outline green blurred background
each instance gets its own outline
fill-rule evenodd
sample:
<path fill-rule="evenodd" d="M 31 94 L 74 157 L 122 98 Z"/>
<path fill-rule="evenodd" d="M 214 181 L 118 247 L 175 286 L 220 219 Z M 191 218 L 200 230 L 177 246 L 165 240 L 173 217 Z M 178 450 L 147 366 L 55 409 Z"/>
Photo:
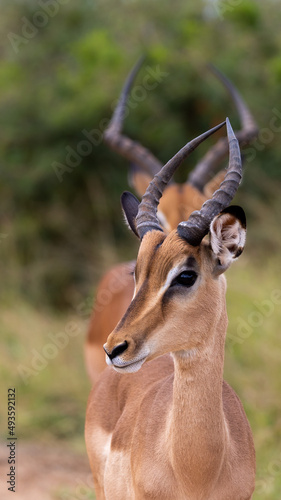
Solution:
<path fill-rule="evenodd" d="M 83 344 L 98 278 L 114 263 L 136 257 L 137 243 L 123 223 L 119 199 L 123 190 L 127 189 L 127 162 L 108 149 L 101 140 L 105 124 L 110 117 L 126 75 L 141 53 L 147 56 L 138 80 L 140 84 L 148 67 L 162 75 L 155 89 L 147 92 L 143 99 L 133 101 L 125 126 L 125 131 L 150 149 L 163 162 L 167 161 L 185 142 L 229 116 L 234 127 L 239 128 L 238 117 L 224 89 L 205 67 L 210 61 L 226 74 L 238 88 L 252 111 L 260 128 L 260 135 L 244 152 L 245 179 L 235 200 L 245 208 L 248 221 L 248 237 L 245 253 L 228 273 L 228 289 L 229 335 L 226 347 L 225 378 L 235 389 L 243 402 L 254 433 L 257 455 L 257 486 L 254 499 L 281 500 L 281 435 L 280 322 L 280 303 L 275 299 L 280 289 L 281 129 L 281 5 L 278 1 L 224 0 L 169 1 L 159 0 L 9 1 L 1 0 L 0 70 L 1 174 L 0 194 L 1 350 L 1 375 L 4 380 L 1 401 L 6 401 L 6 386 L 16 386 L 18 391 L 18 431 L 22 440 L 62 444 L 84 454 L 83 430 L 86 402 L 90 387 L 83 363 Z M 76 330 L 67 344 L 45 362 L 40 356 L 51 337 L 68 328 L 71 321 Z M 212 143 L 212 139 L 197 150 L 177 175 L 177 181 L 185 181 L 188 172 Z M 82 149 L 86 131 L 91 132 L 96 142 L 87 153 Z M 6 404 L 0 409 L 1 429 L 6 437 Z M 73 498 L 73 493 L 67 489 L 53 492 L 54 498 Z M 73 168 L 66 164 L 72 151 Z M 35 356 L 40 369 L 31 368 Z"/>

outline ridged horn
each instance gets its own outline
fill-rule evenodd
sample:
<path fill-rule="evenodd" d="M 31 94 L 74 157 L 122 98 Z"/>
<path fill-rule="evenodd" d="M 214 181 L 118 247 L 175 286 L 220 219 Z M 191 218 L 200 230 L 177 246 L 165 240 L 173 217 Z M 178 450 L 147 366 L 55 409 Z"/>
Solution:
<path fill-rule="evenodd" d="M 177 228 L 177 231 L 180 237 L 184 238 L 188 243 L 194 246 L 199 245 L 203 238 L 209 231 L 210 224 L 215 216 L 219 214 L 224 209 L 228 207 L 234 197 L 242 178 L 242 164 L 239 143 L 227 117 L 226 121 L 227 129 L 227 135 L 229 147 L 229 165 L 225 177 L 218 190 L 213 194 L 212 198 L 206 201 L 203 205 L 200 211 L 194 211 L 190 216 L 188 220 L 180 223 Z"/>
<path fill-rule="evenodd" d="M 128 96 L 134 80 L 144 61 L 144 57 L 141 57 L 134 66 L 127 78 L 122 90 L 119 100 L 109 124 L 104 133 L 104 141 L 116 152 L 130 161 L 136 164 L 153 177 L 160 170 L 163 165 L 149 150 L 137 142 L 122 134 L 122 130 Z"/>
<path fill-rule="evenodd" d="M 211 135 L 222 127 L 226 123 L 222 121 L 222 123 L 213 128 L 189 142 L 169 160 L 155 176 L 149 185 L 145 193 L 139 206 L 138 213 L 136 217 L 136 227 L 141 239 L 149 230 L 157 230 L 162 231 L 157 216 L 157 206 L 165 188 L 171 179 L 175 171 L 188 155 L 200 144 Z"/>
<path fill-rule="evenodd" d="M 258 135 L 259 130 L 251 112 L 239 92 L 229 79 L 213 65 L 208 65 L 208 67 L 212 72 L 223 84 L 228 91 L 239 116 L 241 124 L 241 130 L 236 132 L 236 137 L 238 141 L 242 146 L 247 144 Z M 206 154 L 198 163 L 190 173 L 188 178 L 188 182 L 202 192 L 207 182 L 210 181 L 216 170 L 217 165 L 224 159 L 228 151 L 228 145 L 227 138 L 221 138 Z"/>

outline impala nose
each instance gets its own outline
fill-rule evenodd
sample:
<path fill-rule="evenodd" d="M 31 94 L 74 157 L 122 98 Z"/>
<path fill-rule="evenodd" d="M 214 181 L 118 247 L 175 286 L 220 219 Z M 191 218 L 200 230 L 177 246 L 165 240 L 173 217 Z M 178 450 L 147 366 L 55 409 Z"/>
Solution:
<path fill-rule="evenodd" d="M 112 360 L 117 356 L 123 353 L 128 347 L 128 343 L 129 342 L 125 341 L 115 346 L 111 352 L 111 353 L 104 347 L 104 349 L 108 357 Z"/>

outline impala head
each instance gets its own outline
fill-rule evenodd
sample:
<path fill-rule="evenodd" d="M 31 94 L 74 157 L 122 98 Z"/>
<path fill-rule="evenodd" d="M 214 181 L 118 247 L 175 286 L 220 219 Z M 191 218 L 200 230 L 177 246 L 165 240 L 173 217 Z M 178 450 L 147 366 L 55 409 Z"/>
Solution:
<path fill-rule="evenodd" d="M 187 182 L 179 185 L 171 183 L 166 187 L 164 195 L 160 200 L 157 213 L 160 224 L 166 233 L 176 228 L 181 221 L 187 220 L 192 212 L 199 209 L 202 205 L 218 188 L 224 177 L 224 171 L 220 172 L 214 176 L 218 165 L 226 156 L 228 152 L 228 143 L 226 137 L 222 137 L 206 154 L 190 173 Z M 128 96 L 134 80 L 143 62 L 143 57 L 136 64 L 130 73 L 123 87 L 120 98 L 108 127 L 104 135 L 105 142 L 113 149 L 130 161 L 131 165 L 129 176 L 129 182 L 139 196 L 143 196 L 147 189 L 149 184 L 162 167 L 161 163 L 153 154 L 140 144 L 122 134 L 122 130 Z M 237 140 L 243 145 L 248 144 L 258 133 L 258 128 L 252 115 L 238 91 L 230 81 L 220 72 L 215 67 L 209 67 L 228 91 L 240 118 L 241 128 L 237 133 Z"/>
<path fill-rule="evenodd" d="M 104 347 L 107 357 L 107 362 L 120 372 L 133 372 L 138 370 L 145 361 L 169 352 L 184 351 L 189 355 L 204 347 L 213 329 L 220 321 L 226 329 L 225 293 L 226 285 L 223 273 L 242 252 L 245 241 L 245 216 L 241 207 L 229 206 L 241 181 L 242 171 L 239 144 L 227 119 L 227 128 L 229 147 L 229 165 L 224 180 L 212 197 L 204 203 L 200 211 L 193 212 L 187 220 L 180 223 L 177 228 L 167 235 L 162 230 L 157 215 L 157 207 L 163 191 L 180 163 L 206 138 L 221 127 L 224 123 L 203 134 L 186 145 L 157 173 L 144 194 L 141 203 L 130 193 L 123 193 L 122 204 L 129 225 L 141 241 L 135 272 L 136 287 L 134 297 L 127 311 L 115 329 L 110 335 Z M 203 239 L 209 233 L 209 242 Z"/>

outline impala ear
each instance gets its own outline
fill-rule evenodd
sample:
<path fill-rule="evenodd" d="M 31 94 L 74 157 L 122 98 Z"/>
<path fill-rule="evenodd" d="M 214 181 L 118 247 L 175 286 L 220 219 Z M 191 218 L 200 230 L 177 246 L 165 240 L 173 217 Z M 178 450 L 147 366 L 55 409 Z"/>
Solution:
<path fill-rule="evenodd" d="M 216 274 L 220 274 L 226 270 L 235 259 L 239 257 L 243 251 L 245 245 L 246 235 L 246 217 L 243 209 L 238 206 L 230 206 L 222 211 L 219 215 L 214 218 L 210 227 L 210 242 L 211 248 L 217 260 L 214 272 Z"/>
<path fill-rule="evenodd" d="M 121 203 L 125 219 L 129 227 L 130 227 L 137 237 L 139 237 L 136 226 L 135 219 L 137 215 L 140 202 L 139 201 L 133 194 L 127 191 L 124 191 L 121 197 Z"/>

